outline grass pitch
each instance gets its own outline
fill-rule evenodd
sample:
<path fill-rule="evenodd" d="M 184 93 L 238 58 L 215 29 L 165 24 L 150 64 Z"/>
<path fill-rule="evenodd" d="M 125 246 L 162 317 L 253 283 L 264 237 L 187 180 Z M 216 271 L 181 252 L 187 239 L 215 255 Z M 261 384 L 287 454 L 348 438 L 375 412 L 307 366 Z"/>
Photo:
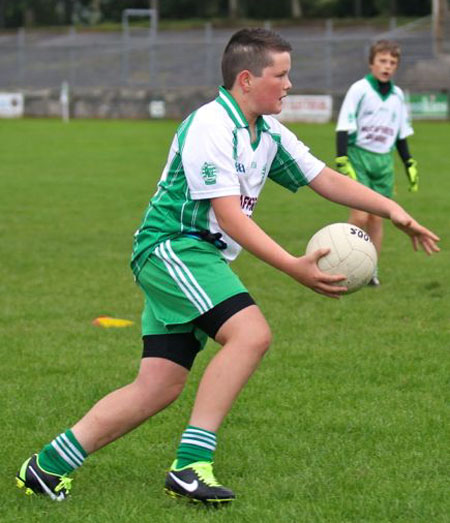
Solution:
<path fill-rule="evenodd" d="M 141 353 L 139 322 L 142 300 L 128 267 L 132 238 L 162 170 L 176 122 L 73 121 L 67 125 L 55 120 L 0 121 L 1 151 L 0 182 L 1 192 L 1 339 L 2 457 L 0 498 L 2 521 L 91 522 L 204 522 L 281 522 L 450 522 L 449 473 L 449 269 L 450 161 L 447 156 L 449 123 L 417 123 L 410 147 L 420 166 L 421 186 L 418 194 L 408 193 L 406 179 L 398 164 L 398 200 L 420 221 L 443 236 L 441 253 L 433 257 L 413 252 L 408 239 L 388 223 L 380 266 L 381 288 L 364 290 L 337 301 L 318 296 L 244 252 L 234 266 L 266 315 L 274 333 L 273 347 L 220 429 L 216 465 L 217 477 L 238 494 L 235 505 L 213 512 L 174 502 L 162 494 L 164 477 L 188 418 L 198 380 L 217 346 L 212 342 L 199 357 L 180 401 L 127 436 L 89 458 L 81 471 L 76 471 L 72 499 L 58 505 L 46 499 L 24 497 L 13 485 L 13 476 L 24 459 L 78 419 L 100 396 L 134 379 Z M 324 201 L 306 187 L 294 195 L 268 182 L 255 214 L 256 221 L 286 248 L 301 255 L 311 234 L 327 223 L 347 220 L 347 209 Z M 317 156 L 332 164 L 334 153 L 334 126 L 296 125 L 292 127 Z M 101 313 L 135 321 L 134 327 L 123 329 L 99 329 L 90 324 Z"/>

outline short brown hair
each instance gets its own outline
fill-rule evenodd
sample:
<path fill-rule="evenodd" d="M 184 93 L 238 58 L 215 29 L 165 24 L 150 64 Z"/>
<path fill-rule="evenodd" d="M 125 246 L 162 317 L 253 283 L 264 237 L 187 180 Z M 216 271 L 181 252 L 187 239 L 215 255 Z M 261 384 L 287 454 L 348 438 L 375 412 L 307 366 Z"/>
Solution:
<path fill-rule="evenodd" d="M 400 62 L 401 50 L 400 46 L 397 42 L 389 40 L 379 40 L 372 45 L 370 49 L 369 58 L 369 64 L 372 64 L 374 60 L 376 54 L 381 53 L 389 52 L 392 56 L 397 58 Z"/>
<path fill-rule="evenodd" d="M 222 58 L 222 76 L 225 89 L 232 89 L 237 76 L 242 70 L 248 70 L 256 76 L 261 76 L 263 68 L 272 65 L 272 58 L 269 53 L 272 51 L 277 52 L 291 52 L 292 48 L 290 44 L 279 35 L 273 31 L 261 28 L 246 28 L 237 32 L 232 36 L 225 49 Z"/>

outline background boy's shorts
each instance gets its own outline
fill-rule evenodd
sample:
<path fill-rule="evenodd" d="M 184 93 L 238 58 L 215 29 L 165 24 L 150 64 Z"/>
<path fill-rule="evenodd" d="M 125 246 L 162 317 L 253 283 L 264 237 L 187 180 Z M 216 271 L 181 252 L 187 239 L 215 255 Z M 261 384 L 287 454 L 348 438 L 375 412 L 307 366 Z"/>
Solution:
<path fill-rule="evenodd" d="M 394 167 L 392 153 L 381 154 L 370 152 L 355 146 L 348 146 L 348 156 L 350 161 L 356 172 L 358 181 L 364 185 L 381 194 L 392 199 L 394 187 Z"/>
<path fill-rule="evenodd" d="M 159 335 L 162 342 L 169 334 L 184 335 L 189 334 L 194 335 L 201 349 L 205 346 L 208 335 L 192 322 L 229 298 L 246 293 L 247 300 L 251 300 L 245 287 L 217 248 L 210 243 L 189 237 L 181 237 L 162 242 L 150 255 L 137 277 L 137 282 L 145 293 L 145 303 L 142 315 L 142 337 Z M 178 336 L 179 341 L 182 345 L 187 336 Z"/>

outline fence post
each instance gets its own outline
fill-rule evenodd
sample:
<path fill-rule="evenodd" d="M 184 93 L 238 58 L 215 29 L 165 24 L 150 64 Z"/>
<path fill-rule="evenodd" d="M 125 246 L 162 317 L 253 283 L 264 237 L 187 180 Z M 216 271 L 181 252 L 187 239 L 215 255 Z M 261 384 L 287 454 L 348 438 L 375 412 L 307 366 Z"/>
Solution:
<path fill-rule="evenodd" d="M 205 69 L 205 83 L 207 87 L 212 86 L 213 82 L 212 74 L 213 64 L 213 51 L 212 26 L 211 22 L 206 22 L 205 24 L 204 39 L 204 43 L 206 52 Z"/>
<path fill-rule="evenodd" d="M 71 26 L 69 29 L 69 84 L 73 87 L 76 82 L 76 43 L 77 35 L 75 26 Z"/>
<path fill-rule="evenodd" d="M 445 37 L 444 33 L 445 15 L 447 8 L 445 0 L 432 0 L 432 27 L 433 49 L 435 57 L 443 53 L 443 45 Z"/>
<path fill-rule="evenodd" d="M 333 36 L 333 21 L 331 18 L 326 20 L 326 25 L 325 58 L 325 84 L 327 92 L 330 93 L 333 87 Z"/>
<path fill-rule="evenodd" d="M 26 42 L 25 27 L 19 27 L 17 34 L 17 73 L 18 83 L 20 87 L 24 87 L 25 71 L 26 67 L 25 61 L 26 63 L 26 52 L 25 48 Z"/>
<path fill-rule="evenodd" d="M 149 74 L 150 86 L 154 88 L 157 87 L 154 82 L 157 77 L 157 64 L 156 62 L 158 57 L 158 53 L 156 51 L 157 40 L 157 36 L 156 25 L 153 24 L 153 17 L 152 19 L 153 29 L 150 30 L 149 37 Z"/>
<path fill-rule="evenodd" d="M 129 67 L 128 60 L 128 46 L 129 34 L 128 19 L 124 10 L 122 13 L 122 27 L 121 50 L 121 58 L 120 79 L 120 83 L 122 86 L 127 84 L 128 80 Z"/>

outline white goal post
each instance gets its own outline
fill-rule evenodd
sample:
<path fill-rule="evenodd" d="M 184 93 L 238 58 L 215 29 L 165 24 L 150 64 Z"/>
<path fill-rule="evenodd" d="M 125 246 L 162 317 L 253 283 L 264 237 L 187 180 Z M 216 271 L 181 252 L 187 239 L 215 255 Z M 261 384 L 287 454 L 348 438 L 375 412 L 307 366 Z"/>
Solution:
<path fill-rule="evenodd" d="M 124 9 L 122 12 L 122 30 L 124 38 L 127 40 L 129 36 L 129 19 L 133 17 L 145 18 L 149 18 L 150 23 L 149 26 L 149 37 L 152 39 L 156 38 L 158 26 L 158 11 L 155 9 L 133 9 Z"/>
<path fill-rule="evenodd" d="M 128 83 L 129 73 L 129 53 L 131 48 L 130 33 L 130 26 L 129 21 L 131 17 L 145 18 L 149 18 L 148 40 L 150 52 L 150 76 L 153 77 L 153 56 L 154 52 L 153 50 L 157 35 L 158 25 L 158 9 L 124 9 L 122 12 L 122 41 L 121 64 L 121 82 L 124 86 Z"/>

